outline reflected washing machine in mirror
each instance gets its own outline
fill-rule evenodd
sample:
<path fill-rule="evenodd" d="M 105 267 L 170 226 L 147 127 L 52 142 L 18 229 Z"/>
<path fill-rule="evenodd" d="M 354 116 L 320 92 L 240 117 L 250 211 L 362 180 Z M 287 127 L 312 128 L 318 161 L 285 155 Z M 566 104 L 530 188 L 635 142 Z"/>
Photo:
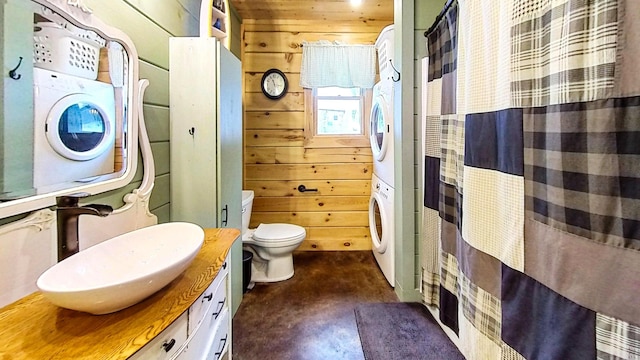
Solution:
<path fill-rule="evenodd" d="M 56 190 L 61 184 L 69 182 L 90 182 L 100 175 L 114 173 L 115 143 L 115 102 L 114 89 L 111 84 L 38 68 L 34 68 L 34 185 L 38 193 Z"/>
<path fill-rule="evenodd" d="M 385 183 L 374 174 L 371 183 L 372 186 L 369 207 L 369 223 L 372 242 L 372 248 L 374 256 L 383 274 L 392 287 L 395 285 L 395 261 L 394 256 L 395 252 L 395 248 L 394 197 L 394 190 L 390 185 Z"/>

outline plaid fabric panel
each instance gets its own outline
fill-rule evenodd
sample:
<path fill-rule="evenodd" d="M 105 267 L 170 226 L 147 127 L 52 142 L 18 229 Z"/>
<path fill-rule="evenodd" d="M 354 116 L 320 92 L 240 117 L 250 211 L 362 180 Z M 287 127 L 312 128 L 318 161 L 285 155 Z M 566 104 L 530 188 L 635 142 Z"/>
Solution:
<path fill-rule="evenodd" d="M 450 292 L 454 294 L 458 294 L 458 276 L 459 272 L 458 263 L 457 259 L 452 255 L 445 252 L 441 252 L 440 284 L 444 288 Z"/>
<path fill-rule="evenodd" d="M 438 306 L 439 302 L 438 300 L 440 295 L 439 292 L 440 287 L 439 274 L 435 274 L 423 268 L 422 286 L 422 290 L 423 296 L 422 298 L 423 304 L 430 306 Z"/>
<path fill-rule="evenodd" d="M 441 118 L 441 136 L 440 140 L 441 154 L 441 164 L 440 179 L 445 183 L 456 186 L 462 191 L 464 162 L 464 116 L 454 115 L 443 115 Z"/>
<path fill-rule="evenodd" d="M 427 36 L 427 49 L 429 56 L 429 66 L 428 81 L 432 81 L 433 79 L 440 78 L 445 74 L 452 72 L 456 69 L 457 65 L 456 53 L 457 43 L 457 29 L 458 7 L 458 2 L 454 1 L 451 5 L 449 10 L 433 30 Z"/>
<path fill-rule="evenodd" d="M 463 201 L 462 196 L 455 187 L 441 182 L 440 185 L 440 197 L 439 214 L 441 219 L 450 223 L 455 224 L 458 229 L 462 229 L 462 207 Z"/>
<path fill-rule="evenodd" d="M 481 332 L 475 325 L 473 321 L 469 321 L 465 316 L 459 316 L 459 344 L 461 352 L 464 354 L 466 359 L 472 360 L 499 360 L 501 356 L 501 346 Z"/>
<path fill-rule="evenodd" d="M 640 359 L 640 327 L 632 325 L 626 322 L 600 314 L 596 314 L 596 340 L 597 358 L 602 360 L 635 359 Z"/>
<path fill-rule="evenodd" d="M 511 60 L 511 79 L 512 103 L 514 107 L 526 107 L 603 99 L 610 96 L 615 84 L 615 70 L 618 35 L 618 0 L 579 1 L 571 0 L 518 0 L 513 10 L 511 34 L 512 39 Z"/>
<path fill-rule="evenodd" d="M 478 331 L 497 344 L 501 344 L 501 305 L 500 300 L 472 283 L 462 272 L 459 276 L 460 282 L 460 294 L 459 296 L 463 314 L 467 320 L 469 320 Z"/>
<path fill-rule="evenodd" d="M 636 250 L 640 250 L 640 145 L 640 97 L 602 100 L 587 103 L 567 104 L 529 109 L 525 109 L 524 120 L 525 166 L 525 203 L 527 216 L 552 227 L 602 243 Z"/>

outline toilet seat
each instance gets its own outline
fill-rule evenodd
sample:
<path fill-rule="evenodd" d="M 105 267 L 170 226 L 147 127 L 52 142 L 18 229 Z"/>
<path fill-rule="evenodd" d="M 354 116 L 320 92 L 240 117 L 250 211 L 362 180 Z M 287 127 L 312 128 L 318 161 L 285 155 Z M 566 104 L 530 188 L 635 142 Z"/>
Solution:
<path fill-rule="evenodd" d="M 274 224 L 261 224 L 255 229 L 251 235 L 251 241 L 258 245 L 267 247 L 272 246 L 285 246 L 299 242 L 305 238 L 306 232 L 304 228 L 298 225 L 290 224 L 272 223 Z"/>
<path fill-rule="evenodd" d="M 271 224 L 260 224 L 256 229 L 253 235 L 253 239 L 260 241 L 276 242 L 293 240 L 305 235 L 305 229 L 300 226 L 292 224 L 273 223 Z"/>

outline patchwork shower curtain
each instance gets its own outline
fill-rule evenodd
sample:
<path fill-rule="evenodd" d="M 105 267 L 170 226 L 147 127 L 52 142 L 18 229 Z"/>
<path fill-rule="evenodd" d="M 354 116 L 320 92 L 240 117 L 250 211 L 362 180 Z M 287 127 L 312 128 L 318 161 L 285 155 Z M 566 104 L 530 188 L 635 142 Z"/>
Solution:
<path fill-rule="evenodd" d="M 424 216 L 421 254 L 424 304 L 438 307 L 440 321 L 458 335 L 463 353 L 469 359 L 640 359 L 640 0 L 460 0 L 451 2 L 426 36 L 429 58 L 425 126 Z"/>

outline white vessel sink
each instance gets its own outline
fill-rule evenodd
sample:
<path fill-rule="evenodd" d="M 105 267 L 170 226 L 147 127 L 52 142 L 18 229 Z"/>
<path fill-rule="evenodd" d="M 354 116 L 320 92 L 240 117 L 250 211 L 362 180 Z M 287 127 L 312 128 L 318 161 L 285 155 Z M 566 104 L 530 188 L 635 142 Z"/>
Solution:
<path fill-rule="evenodd" d="M 110 239 L 78 253 L 58 263 L 43 273 L 37 281 L 37 286 L 46 298 L 60 307 L 96 314 L 107 314 L 126 308 L 139 302 L 164 287 L 184 271 L 193 260 L 204 242 L 204 231 L 198 225 L 182 222 L 172 222 L 139 229 Z"/>

